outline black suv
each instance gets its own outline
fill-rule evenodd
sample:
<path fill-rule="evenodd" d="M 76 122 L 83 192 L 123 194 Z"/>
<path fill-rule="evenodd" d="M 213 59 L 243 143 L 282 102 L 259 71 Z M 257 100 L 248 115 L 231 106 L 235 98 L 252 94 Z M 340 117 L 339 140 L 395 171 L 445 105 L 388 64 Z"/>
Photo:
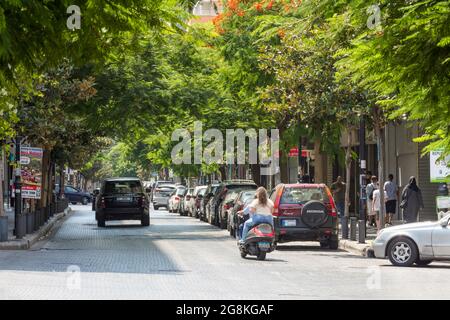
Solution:
<path fill-rule="evenodd" d="M 96 219 L 99 227 L 105 227 L 105 222 L 113 220 L 140 220 L 143 227 L 144 226 L 148 226 L 150 221 L 149 212 L 149 201 L 148 196 L 144 191 L 141 181 L 137 178 L 110 178 L 103 181 L 99 193 L 95 202 Z"/>
<path fill-rule="evenodd" d="M 210 208 L 210 223 L 216 226 L 223 228 L 227 228 L 227 217 L 220 215 L 221 211 L 224 212 L 223 210 L 220 210 L 222 203 L 226 196 L 229 191 L 238 192 L 244 190 L 256 190 L 257 186 L 255 182 L 251 180 L 237 180 L 231 180 L 225 181 L 220 184 L 214 197 L 211 201 Z"/>

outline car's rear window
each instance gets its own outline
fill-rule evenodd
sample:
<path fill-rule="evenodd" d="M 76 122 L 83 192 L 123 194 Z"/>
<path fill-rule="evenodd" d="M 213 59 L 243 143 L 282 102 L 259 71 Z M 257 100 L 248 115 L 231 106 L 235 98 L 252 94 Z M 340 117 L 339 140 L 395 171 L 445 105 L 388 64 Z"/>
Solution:
<path fill-rule="evenodd" d="M 154 196 L 157 197 L 169 197 L 174 193 L 175 189 L 176 188 L 163 188 L 155 190 Z"/>
<path fill-rule="evenodd" d="M 252 189 L 256 190 L 258 186 L 249 184 L 248 185 L 242 184 L 238 184 L 236 185 L 228 185 L 225 187 L 229 190 L 242 189 Z"/>
<path fill-rule="evenodd" d="M 242 194 L 241 199 L 244 203 L 245 202 L 250 199 L 254 199 L 255 195 L 255 194 L 254 190 L 253 192 L 246 192 Z"/>
<path fill-rule="evenodd" d="M 309 201 L 314 200 L 325 202 L 327 198 L 325 193 L 322 188 L 305 188 L 291 187 L 293 188 L 286 187 L 284 191 L 280 200 L 280 204 L 303 204 Z"/>
<path fill-rule="evenodd" d="M 206 189 L 207 188 L 203 188 L 199 190 L 198 195 L 202 195 L 201 196 L 205 195 Z"/>
<path fill-rule="evenodd" d="M 121 194 L 132 193 L 143 193 L 143 189 L 141 184 L 140 181 L 109 181 L 105 182 L 105 193 L 117 193 Z"/>
<path fill-rule="evenodd" d="M 186 191 L 186 189 L 184 188 L 178 188 L 176 194 L 180 196 L 181 196 L 185 195 Z"/>

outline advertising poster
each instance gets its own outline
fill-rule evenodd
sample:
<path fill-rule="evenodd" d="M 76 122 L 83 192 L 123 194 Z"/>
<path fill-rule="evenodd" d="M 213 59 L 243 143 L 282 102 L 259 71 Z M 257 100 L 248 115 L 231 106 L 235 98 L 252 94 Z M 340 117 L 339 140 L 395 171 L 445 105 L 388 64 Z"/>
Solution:
<path fill-rule="evenodd" d="M 432 183 L 439 183 L 450 182 L 450 156 L 446 156 L 444 159 L 437 161 L 443 152 L 439 150 L 435 150 L 430 152 L 430 179 Z"/>
<path fill-rule="evenodd" d="M 22 194 L 22 198 L 37 199 L 41 199 L 42 164 L 43 151 L 41 148 L 25 147 L 21 147 L 21 154 L 20 158 L 21 168 Z"/>

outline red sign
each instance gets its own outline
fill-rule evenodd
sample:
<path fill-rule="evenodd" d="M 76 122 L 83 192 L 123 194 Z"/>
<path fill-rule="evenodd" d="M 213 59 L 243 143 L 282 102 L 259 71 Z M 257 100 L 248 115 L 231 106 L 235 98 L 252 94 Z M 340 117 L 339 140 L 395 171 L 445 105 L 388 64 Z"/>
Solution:
<path fill-rule="evenodd" d="M 289 155 L 287 156 L 292 157 L 298 157 L 299 153 L 299 151 L 298 147 L 293 147 L 295 148 L 291 148 L 289 152 Z"/>

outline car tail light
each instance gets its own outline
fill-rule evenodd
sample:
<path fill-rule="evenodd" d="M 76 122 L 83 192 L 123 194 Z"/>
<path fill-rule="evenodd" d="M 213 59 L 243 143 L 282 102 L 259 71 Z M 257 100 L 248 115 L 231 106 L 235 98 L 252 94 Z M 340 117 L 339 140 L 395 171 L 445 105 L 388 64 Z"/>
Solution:
<path fill-rule="evenodd" d="M 176 196 L 175 199 L 177 201 L 181 200 L 180 199 L 180 197 Z"/>
<path fill-rule="evenodd" d="M 330 214 L 329 215 L 333 217 L 337 217 L 337 210 L 335 205 L 334 200 L 329 189 L 327 188 L 325 188 L 327 194 L 330 202 L 328 206 L 327 206 L 329 210 Z"/>
<path fill-rule="evenodd" d="M 225 207 L 223 208 L 227 210 L 231 208 L 232 207 L 228 204 L 225 204 L 224 206 Z"/>
<path fill-rule="evenodd" d="M 277 192 L 276 199 L 274 205 L 273 216 L 279 216 L 281 214 L 281 210 L 279 208 L 280 200 L 283 192 L 283 188 L 281 186 L 280 188 Z"/>
<path fill-rule="evenodd" d="M 186 197 L 186 201 L 187 199 L 189 201 L 191 197 L 192 196 L 187 195 Z"/>

